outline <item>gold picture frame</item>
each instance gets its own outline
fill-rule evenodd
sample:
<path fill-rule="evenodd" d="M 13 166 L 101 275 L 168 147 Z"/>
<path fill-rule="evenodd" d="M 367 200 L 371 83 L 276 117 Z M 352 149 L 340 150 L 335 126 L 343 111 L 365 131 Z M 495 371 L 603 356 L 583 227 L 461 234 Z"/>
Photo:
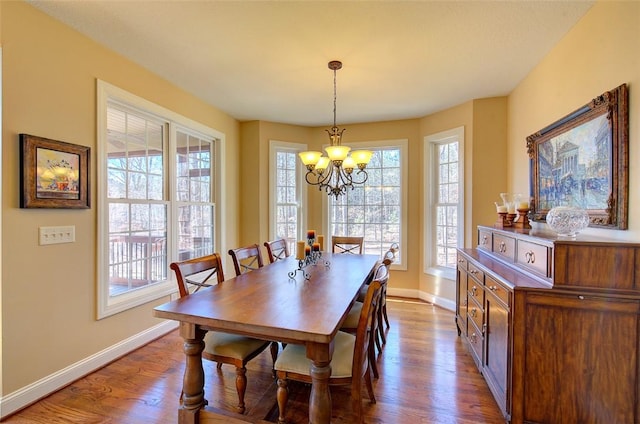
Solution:
<path fill-rule="evenodd" d="M 90 147 L 82 146 L 26 134 L 20 134 L 21 154 L 21 169 L 20 208 L 57 208 L 86 209 L 90 207 L 89 188 L 89 171 Z"/>
<path fill-rule="evenodd" d="M 537 132 L 527 137 L 527 149 L 530 159 L 530 188 L 532 199 L 530 216 L 533 221 L 544 221 L 549 210 L 556 206 L 566 205 L 577 206 L 587 210 L 591 226 L 625 230 L 628 224 L 628 165 L 629 161 L 628 112 L 628 87 L 624 84 L 595 98 L 579 109 Z"/>

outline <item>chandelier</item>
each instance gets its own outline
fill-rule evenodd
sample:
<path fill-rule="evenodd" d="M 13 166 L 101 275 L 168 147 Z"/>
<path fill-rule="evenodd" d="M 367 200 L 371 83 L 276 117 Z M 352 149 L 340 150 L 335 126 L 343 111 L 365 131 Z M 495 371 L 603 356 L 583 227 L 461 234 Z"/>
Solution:
<path fill-rule="evenodd" d="M 334 75 L 333 124 L 330 130 L 326 130 L 329 135 L 330 145 L 325 148 L 327 156 L 323 156 L 321 151 L 309 151 L 298 153 L 307 170 L 305 177 L 307 184 L 318 186 L 319 190 L 324 190 L 330 195 L 334 195 L 337 199 L 340 195 L 345 194 L 348 188 L 354 189 L 354 184 L 362 184 L 367 181 L 368 175 L 365 169 L 373 153 L 367 150 L 355 150 L 350 152 L 350 147 L 341 145 L 342 134 L 346 129 L 339 129 L 336 125 L 336 71 L 342 68 L 342 61 L 329 61 L 328 68 L 332 70 Z M 358 170 L 353 174 L 357 165 Z"/>

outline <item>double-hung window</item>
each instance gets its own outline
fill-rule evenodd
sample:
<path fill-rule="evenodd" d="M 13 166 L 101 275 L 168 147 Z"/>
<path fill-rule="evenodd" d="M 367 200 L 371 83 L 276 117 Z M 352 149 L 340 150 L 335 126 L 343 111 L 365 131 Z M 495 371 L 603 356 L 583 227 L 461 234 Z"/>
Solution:
<path fill-rule="evenodd" d="M 429 136 L 425 140 L 425 186 L 428 191 L 425 200 L 426 245 L 425 272 L 446 277 L 455 280 L 456 254 L 456 248 L 463 245 L 463 165 L 464 127 L 454 129 Z"/>
<path fill-rule="evenodd" d="M 174 292 L 176 287 L 168 268 L 171 262 L 214 253 L 216 244 L 215 181 L 216 148 L 221 139 L 219 133 L 99 80 L 98 86 L 98 194 L 100 199 L 98 213 L 99 224 L 98 241 L 98 318 L 102 318 Z"/>
<path fill-rule="evenodd" d="M 292 143 L 271 140 L 270 148 L 270 239 L 276 239 L 283 238 L 287 241 L 290 252 L 295 252 L 295 241 L 302 239 L 305 226 L 305 217 L 303 213 L 306 201 L 304 187 L 303 166 L 297 154 L 306 150 L 306 144 Z"/>
<path fill-rule="evenodd" d="M 346 193 L 336 198 L 329 196 L 329 235 L 360 236 L 364 238 L 363 253 L 381 256 L 387 251 L 392 243 L 398 243 L 400 249 L 394 267 L 406 270 L 406 227 L 408 140 L 389 140 L 385 141 L 358 143 L 348 143 L 354 149 L 365 149 L 373 151 L 373 155 L 366 169 L 368 177 L 364 184 L 355 184 L 353 190 L 348 189 Z"/>

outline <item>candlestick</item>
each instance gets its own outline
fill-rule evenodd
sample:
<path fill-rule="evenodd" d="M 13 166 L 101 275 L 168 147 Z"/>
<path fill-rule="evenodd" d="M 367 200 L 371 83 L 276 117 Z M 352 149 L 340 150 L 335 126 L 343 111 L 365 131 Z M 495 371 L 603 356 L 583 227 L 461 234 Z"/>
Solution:
<path fill-rule="evenodd" d="M 320 246 L 320 249 L 321 251 L 324 250 L 324 235 L 318 235 L 317 239 Z"/>

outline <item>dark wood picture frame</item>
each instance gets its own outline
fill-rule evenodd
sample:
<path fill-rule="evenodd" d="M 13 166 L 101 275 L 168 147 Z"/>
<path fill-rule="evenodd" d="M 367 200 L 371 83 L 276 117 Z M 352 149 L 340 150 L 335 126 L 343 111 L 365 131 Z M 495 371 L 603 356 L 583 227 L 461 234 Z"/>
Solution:
<path fill-rule="evenodd" d="M 90 147 L 82 146 L 26 134 L 20 134 L 21 169 L 20 182 L 20 208 L 57 208 L 86 209 L 90 207 L 89 186 Z"/>
<path fill-rule="evenodd" d="M 624 230 L 628 224 L 628 167 L 629 160 L 628 111 L 628 87 L 624 84 L 593 99 L 587 104 L 527 138 L 527 149 L 530 159 L 531 220 L 536 221 L 545 221 L 547 212 L 555 206 L 566 205 L 578 206 L 588 210 L 590 226 Z"/>

